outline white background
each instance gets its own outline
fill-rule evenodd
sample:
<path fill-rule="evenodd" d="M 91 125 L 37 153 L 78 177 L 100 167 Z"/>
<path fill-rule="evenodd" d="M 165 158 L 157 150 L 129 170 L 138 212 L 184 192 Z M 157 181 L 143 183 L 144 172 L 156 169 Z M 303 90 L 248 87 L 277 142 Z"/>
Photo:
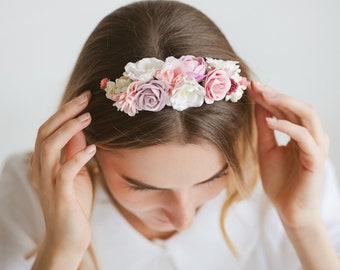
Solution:
<path fill-rule="evenodd" d="M 339 126 L 340 106 L 339 102 L 340 96 L 340 48 L 340 0 L 241 0 L 235 1 L 223 0 L 193 0 L 183 2 L 191 4 L 206 13 L 223 31 L 239 55 L 245 60 L 261 81 L 281 91 L 311 103 L 318 111 L 331 141 L 330 157 L 335 165 L 338 175 L 340 175 L 340 130 Z M 0 0 L 0 94 L 0 169 L 5 159 L 11 154 L 33 149 L 36 131 L 41 124 L 56 110 L 69 75 L 83 44 L 98 22 L 106 15 L 118 7 L 132 1 L 62 0 L 55 1 L 47 0 Z"/>

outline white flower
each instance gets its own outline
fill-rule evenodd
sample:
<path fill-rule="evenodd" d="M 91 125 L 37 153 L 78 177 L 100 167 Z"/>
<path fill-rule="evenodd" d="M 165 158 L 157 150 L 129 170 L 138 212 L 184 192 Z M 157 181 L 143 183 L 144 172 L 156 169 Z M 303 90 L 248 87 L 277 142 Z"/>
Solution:
<path fill-rule="evenodd" d="M 235 91 L 229 95 L 226 95 L 225 100 L 228 101 L 230 100 L 232 102 L 237 102 L 240 98 L 241 100 L 242 94 L 243 96 L 243 91 L 241 86 L 239 86 L 236 91 Z"/>
<path fill-rule="evenodd" d="M 121 76 L 121 77 L 115 80 L 116 88 L 117 88 L 116 90 L 116 94 L 119 93 L 121 93 L 127 90 L 128 86 L 130 85 L 132 81 L 131 82 L 130 78 L 123 76 Z"/>
<path fill-rule="evenodd" d="M 237 61 L 233 61 L 227 60 L 229 61 L 222 60 L 220 59 L 206 58 L 206 63 L 210 66 L 219 69 L 223 69 L 227 71 L 229 75 L 230 76 L 231 76 L 240 72 L 240 69 Z"/>
<path fill-rule="evenodd" d="M 116 83 L 112 81 L 108 81 L 106 86 L 105 90 L 107 94 L 115 94 L 116 92 Z"/>
<path fill-rule="evenodd" d="M 171 95 L 170 100 L 171 105 L 175 110 L 182 111 L 190 107 L 199 107 L 203 105 L 205 94 L 205 88 L 198 84 L 194 78 L 189 78 L 184 76 L 179 78 L 173 90 Z"/>
<path fill-rule="evenodd" d="M 106 96 L 108 99 L 115 100 L 116 96 L 117 96 L 116 91 L 117 93 L 117 88 L 116 83 L 112 81 L 108 81 L 106 85 L 105 92 L 106 92 Z"/>
<path fill-rule="evenodd" d="M 121 77 L 115 80 L 115 82 L 112 81 L 108 81 L 106 82 L 106 86 L 104 90 L 106 91 L 106 97 L 112 100 L 116 100 L 117 96 L 122 93 L 126 91 L 128 87 L 131 83 L 131 81 L 128 77 L 122 76 Z"/>
<path fill-rule="evenodd" d="M 129 62 L 125 67 L 125 71 L 123 75 L 128 77 L 133 80 L 136 80 L 146 82 L 150 81 L 152 79 L 154 74 L 156 70 L 160 69 L 164 63 L 164 62 L 156 58 L 144 58 L 139 61 L 135 63 Z"/>

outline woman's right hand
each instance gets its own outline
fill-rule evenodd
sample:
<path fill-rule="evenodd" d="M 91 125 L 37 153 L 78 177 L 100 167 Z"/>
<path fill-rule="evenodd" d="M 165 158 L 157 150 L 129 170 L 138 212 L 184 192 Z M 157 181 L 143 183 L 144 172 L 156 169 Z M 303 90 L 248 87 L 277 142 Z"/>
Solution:
<path fill-rule="evenodd" d="M 90 243 L 91 237 L 91 230 L 89 220 L 93 197 L 93 191 L 91 179 L 85 165 L 94 155 L 96 151 L 95 145 L 86 146 L 86 142 L 82 130 L 90 124 L 91 118 L 89 112 L 76 116 L 85 109 L 90 99 L 90 92 L 85 92 L 78 97 L 65 104 L 39 128 L 34 153 L 31 160 L 32 166 L 30 177 L 32 184 L 36 190 L 41 204 L 45 220 L 46 230 L 46 235 L 38 254 L 33 269 L 77 269 Z M 62 154 L 63 148 L 66 151 Z"/>

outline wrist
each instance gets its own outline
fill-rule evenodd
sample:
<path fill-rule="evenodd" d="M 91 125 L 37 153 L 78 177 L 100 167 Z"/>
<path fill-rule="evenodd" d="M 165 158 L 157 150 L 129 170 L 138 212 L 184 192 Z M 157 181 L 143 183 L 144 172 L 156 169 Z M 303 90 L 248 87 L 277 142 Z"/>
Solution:
<path fill-rule="evenodd" d="M 311 221 L 305 222 L 298 226 L 286 226 L 283 224 L 286 231 L 287 235 L 295 249 L 302 265 L 303 269 L 319 270 L 320 269 L 339 269 L 340 264 L 338 256 L 330 240 L 329 236 L 327 232 L 326 227 L 321 218 Z"/>
<path fill-rule="evenodd" d="M 321 219 L 320 212 L 317 210 L 313 210 L 316 208 L 312 207 L 314 208 L 308 208 L 303 210 L 297 209 L 289 209 L 285 208 L 283 209 L 277 208 L 277 211 L 283 225 L 286 230 L 295 231 L 303 230 L 303 229 L 315 227 L 318 224 L 323 224 L 322 217 Z"/>
<path fill-rule="evenodd" d="M 32 270 L 39 269 L 51 270 L 68 269 L 78 269 L 82 259 L 83 259 L 86 250 L 66 248 L 61 247 L 53 244 L 45 240 L 39 250 Z"/>
<path fill-rule="evenodd" d="M 309 237 L 318 234 L 323 233 L 325 230 L 325 226 L 320 216 L 314 216 L 312 217 L 307 217 L 304 219 L 299 220 L 295 220 L 295 222 L 289 222 L 289 223 L 282 221 L 283 226 L 289 237 L 298 240 L 308 236 Z"/>

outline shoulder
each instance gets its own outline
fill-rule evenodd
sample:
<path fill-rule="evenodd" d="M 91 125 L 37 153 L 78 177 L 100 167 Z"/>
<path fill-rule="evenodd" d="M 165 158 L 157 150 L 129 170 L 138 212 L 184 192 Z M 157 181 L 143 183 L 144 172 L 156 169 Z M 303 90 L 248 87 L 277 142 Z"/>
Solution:
<path fill-rule="evenodd" d="M 30 167 L 30 160 L 29 154 L 25 153 L 11 155 L 5 162 L 0 178 L 0 226 L 2 226 L 10 220 L 20 222 L 22 220 L 26 225 L 32 218 L 36 211 L 40 212 L 40 204 L 37 196 L 33 188 L 29 179 Z"/>
<path fill-rule="evenodd" d="M 35 193 L 32 187 L 29 179 L 30 169 L 30 153 L 20 153 L 9 156 L 5 162 L 0 176 L 0 199 L 2 203 L 7 200 L 18 200 L 23 196 L 25 197 L 31 193 Z"/>
<path fill-rule="evenodd" d="M 44 220 L 40 204 L 37 196 L 29 180 L 30 166 L 30 159 L 27 153 L 11 155 L 4 164 L 0 178 L 0 261 L 9 269 L 23 269 L 24 265 L 26 270 L 32 262 L 33 257 L 29 260 L 26 259 L 26 255 L 37 247 L 43 236 L 45 228 L 44 224 Z"/>
<path fill-rule="evenodd" d="M 30 153 L 21 153 L 19 154 L 15 154 L 8 157 L 4 164 L 0 178 L 0 198 L 2 199 L 10 195 L 17 195 L 25 191 L 30 191 L 32 188 L 29 180 L 30 166 Z M 8 194 L 12 192 L 12 194 Z"/>

